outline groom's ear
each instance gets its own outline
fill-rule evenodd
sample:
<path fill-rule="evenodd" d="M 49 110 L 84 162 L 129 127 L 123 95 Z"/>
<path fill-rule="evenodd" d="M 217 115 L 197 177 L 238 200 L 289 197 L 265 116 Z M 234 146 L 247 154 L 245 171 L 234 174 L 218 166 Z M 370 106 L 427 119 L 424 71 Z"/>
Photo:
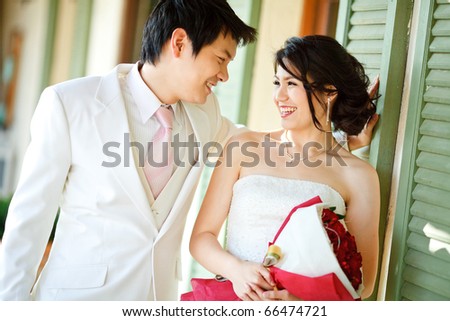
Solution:
<path fill-rule="evenodd" d="M 189 41 L 190 41 L 186 31 L 182 28 L 176 28 L 173 32 L 170 41 L 170 48 L 173 56 L 177 58 L 181 56 L 183 52 L 187 50 L 187 45 Z"/>

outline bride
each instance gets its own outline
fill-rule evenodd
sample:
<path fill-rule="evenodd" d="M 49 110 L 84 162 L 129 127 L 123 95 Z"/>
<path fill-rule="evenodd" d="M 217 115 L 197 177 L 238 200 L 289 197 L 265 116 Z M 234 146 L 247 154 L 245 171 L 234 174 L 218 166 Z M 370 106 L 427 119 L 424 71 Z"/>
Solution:
<path fill-rule="evenodd" d="M 369 118 L 375 113 L 375 108 L 367 92 L 368 79 L 361 64 L 334 39 L 324 36 L 307 36 L 301 38 L 295 37 L 288 39 L 283 48 L 276 52 L 273 100 L 279 112 L 282 129 L 266 132 L 249 131 L 234 137 L 230 140 L 216 166 L 191 236 L 190 251 L 194 258 L 212 273 L 221 275 L 232 282 L 234 292 L 241 300 L 300 300 L 285 290 L 273 290 L 274 284 L 269 272 L 262 264 L 268 245 L 289 212 L 293 207 L 315 196 L 319 195 L 324 202 L 336 207 L 336 212 L 345 215 L 346 226 L 355 239 L 362 258 L 363 286 L 362 299 L 370 296 L 374 288 L 378 264 L 379 186 L 378 177 L 375 169 L 343 148 L 331 134 L 331 130 L 339 130 L 353 136 L 361 131 Z M 224 250 L 217 238 L 222 226 L 228 217 L 226 245 Z"/>

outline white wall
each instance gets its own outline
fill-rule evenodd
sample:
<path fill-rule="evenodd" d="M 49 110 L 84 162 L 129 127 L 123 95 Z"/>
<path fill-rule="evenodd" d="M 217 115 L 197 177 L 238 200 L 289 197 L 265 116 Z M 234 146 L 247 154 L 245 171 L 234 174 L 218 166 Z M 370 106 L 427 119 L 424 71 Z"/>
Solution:
<path fill-rule="evenodd" d="M 274 54 L 282 45 L 287 38 L 293 36 L 297 36 L 299 32 L 303 5 L 303 0 L 264 0 L 262 4 L 260 21 L 258 31 L 259 32 L 251 93 L 248 121 L 247 125 L 250 129 L 257 130 L 264 130 L 278 128 L 280 125 L 280 118 L 272 100 L 273 81 L 273 58 Z"/>

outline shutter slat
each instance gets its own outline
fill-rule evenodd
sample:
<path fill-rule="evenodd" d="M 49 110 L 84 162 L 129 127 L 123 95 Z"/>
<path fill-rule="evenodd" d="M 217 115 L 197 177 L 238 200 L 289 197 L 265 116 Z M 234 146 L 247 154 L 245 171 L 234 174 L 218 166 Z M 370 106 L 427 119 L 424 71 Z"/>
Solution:
<path fill-rule="evenodd" d="M 450 121 L 450 106 L 448 105 L 439 104 L 431 103 L 427 103 L 424 108 L 422 112 L 422 117 L 426 119 L 436 120 L 449 121 Z"/>
<path fill-rule="evenodd" d="M 362 41 L 358 40 L 352 40 L 347 47 L 347 50 L 351 53 L 356 55 L 357 54 L 380 54 L 380 56 L 382 52 L 383 42 L 382 40 L 366 40 Z"/>
<path fill-rule="evenodd" d="M 434 205 L 415 200 L 410 210 L 412 215 L 417 216 L 430 221 L 440 224 L 444 224 L 450 228 L 450 209 L 441 207 Z"/>
<path fill-rule="evenodd" d="M 426 135 L 439 137 L 450 138 L 450 123 L 442 121 L 430 120 L 426 119 L 420 127 L 420 132 L 422 135 Z"/>
<path fill-rule="evenodd" d="M 424 98 L 426 102 L 431 102 L 445 104 L 450 104 L 450 92 L 448 88 L 442 87 L 431 87 L 424 93 Z"/>
<path fill-rule="evenodd" d="M 409 300 L 416 301 L 446 301 L 449 299 L 443 296 L 442 296 L 430 291 L 423 288 L 407 282 L 405 282 L 402 287 L 401 292 L 402 296 L 405 298 Z"/>
<path fill-rule="evenodd" d="M 418 166 L 429 169 L 445 173 L 450 174 L 450 157 L 442 155 L 434 154 L 425 152 L 421 152 L 418 157 L 416 162 Z"/>
<path fill-rule="evenodd" d="M 405 262 L 410 265 L 416 268 L 427 272 L 443 278 L 450 281 L 450 269 L 448 269 L 448 263 L 442 261 L 432 256 L 410 249 L 407 253 L 405 257 Z"/>
<path fill-rule="evenodd" d="M 358 53 L 357 58 L 361 64 L 363 64 L 364 67 L 366 72 L 370 69 L 377 69 L 379 70 L 381 66 L 380 65 L 381 55 L 379 54 L 359 54 Z"/>
<path fill-rule="evenodd" d="M 445 155 L 449 155 L 450 157 L 450 140 L 443 138 L 433 137 L 427 136 L 423 136 L 420 140 L 418 146 L 420 151 L 425 151 L 437 154 Z"/>
<path fill-rule="evenodd" d="M 437 53 L 433 54 L 428 62 L 428 68 L 435 69 L 446 69 L 446 70 L 450 69 L 450 54 L 442 54 Z"/>
<path fill-rule="evenodd" d="M 408 247 L 423 253 L 426 253 L 445 262 L 450 263 L 450 256 L 447 254 L 450 253 L 450 245 L 446 243 L 435 240 L 431 240 L 426 237 L 413 232 L 411 232 L 408 238 L 407 243 Z"/>
<path fill-rule="evenodd" d="M 380 69 L 378 68 L 374 69 L 376 68 L 368 68 L 363 65 L 365 69 L 366 74 L 370 79 L 374 79 L 375 77 L 380 75 Z"/>
<path fill-rule="evenodd" d="M 388 1 L 386 0 L 376 0 L 366 1 L 356 0 L 352 5 L 352 10 L 356 12 L 359 11 L 367 11 L 382 10 L 386 10 L 388 6 Z"/>
<path fill-rule="evenodd" d="M 431 52 L 441 52 L 446 53 L 450 52 L 450 41 L 449 37 L 436 37 L 432 42 L 429 48 Z"/>
<path fill-rule="evenodd" d="M 434 18 L 437 19 L 450 19 L 450 4 L 442 4 L 438 6 L 434 14 Z"/>
<path fill-rule="evenodd" d="M 404 279 L 409 282 L 416 285 L 428 290 L 436 293 L 450 299 L 450 281 L 431 274 L 429 274 L 418 269 L 414 268 L 410 266 L 406 266 L 403 275 Z"/>
<path fill-rule="evenodd" d="M 448 174 L 424 168 L 419 168 L 416 173 L 414 177 L 416 183 L 444 190 L 450 192 L 450 174 Z"/>
<path fill-rule="evenodd" d="M 450 192 L 445 191 L 431 187 L 426 186 L 422 185 L 417 185 L 414 189 L 412 193 L 414 199 L 419 200 L 431 204 L 440 206 L 446 208 L 450 208 Z"/>
<path fill-rule="evenodd" d="M 350 24 L 354 26 L 355 25 L 376 25 L 385 24 L 386 22 L 386 17 L 387 13 L 384 9 L 379 11 L 366 11 L 356 12 L 351 16 L 350 20 Z"/>
<path fill-rule="evenodd" d="M 348 35 L 349 39 L 352 40 L 370 39 L 373 40 L 382 40 L 384 37 L 385 29 L 385 25 L 355 25 L 350 31 Z"/>
<path fill-rule="evenodd" d="M 434 36 L 450 36 L 450 21 L 448 20 L 441 20 L 437 21 L 432 30 L 433 37 Z"/>
<path fill-rule="evenodd" d="M 431 70 L 429 74 L 426 79 L 426 84 L 429 86 L 450 87 L 450 71 L 444 70 Z"/>
<path fill-rule="evenodd" d="M 414 216 L 409 223 L 408 226 L 411 231 L 424 236 L 430 239 L 440 241 L 446 243 L 450 246 L 450 228 L 443 226 L 437 226 L 438 224 L 433 223 L 418 217 Z"/>

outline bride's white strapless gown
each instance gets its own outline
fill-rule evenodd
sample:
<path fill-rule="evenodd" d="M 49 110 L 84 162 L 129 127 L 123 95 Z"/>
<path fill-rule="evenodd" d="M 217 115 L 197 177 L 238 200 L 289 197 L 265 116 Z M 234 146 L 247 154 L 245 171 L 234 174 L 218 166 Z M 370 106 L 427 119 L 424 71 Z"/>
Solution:
<path fill-rule="evenodd" d="M 263 175 L 249 175 L 240 179 L 234 184 L 233 193 L 228 219 L 226 245 L 227 250 L 240 259 L 255 262 L 262 262 L 268 247 L 268 243 L 272 241 L 277 231 L 292 208 L 316 196 L 320 196 L 323 202 L 336 209 L 336 213 L 345 215 L 345 204 L 341 195 L 335 190 L 329 186 L 324 184 L 310 181 Z"/>

